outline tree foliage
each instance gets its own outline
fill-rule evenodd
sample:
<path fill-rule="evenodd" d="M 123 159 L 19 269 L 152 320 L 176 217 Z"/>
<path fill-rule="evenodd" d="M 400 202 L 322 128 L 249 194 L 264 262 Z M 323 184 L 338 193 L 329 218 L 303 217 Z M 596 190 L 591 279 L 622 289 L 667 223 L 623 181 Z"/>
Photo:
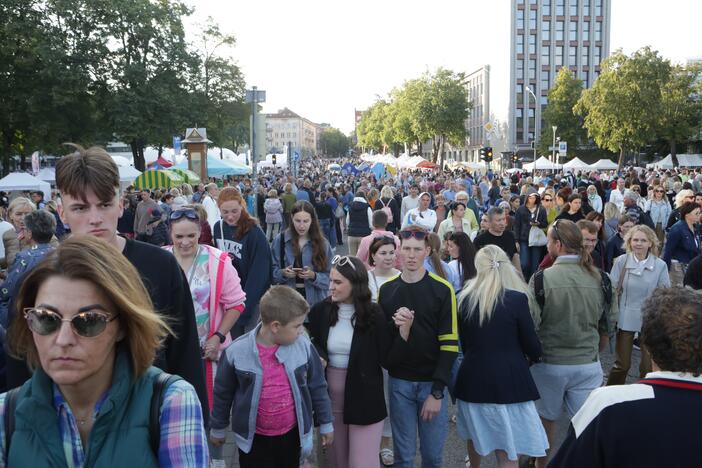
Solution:
<path fill-rule="evenodd" d="M 620 49 L 602 62 L 602 71 L 592 88 L 584 91 L 574 110 L 581 116 L 584 116 L 584 122 L 589 134 L 599 147 L 619 153 L 619 165 L 621 166 L 625 151 L 636 150 L 655 137 L 659 124 L 659 114 L 662 104 L 662 88 L 668 80 L 671 72 L 671 64 L 648 46 L 637 51 L 631 57 L 624 55 Z"/>
<path fill-rule="evenodd" d="M 539 145 L 540 152 L 544 154 L 550 153 L 550 147 L 553 142 L 553 126 L 557 126 L 557 134 L 563 141 L 568 141 L 571 154 L 581 142 L 582 143 L 586 136 L 581 117 L 575 114 L 573 110 L 582 94 L 583 88 L 583 82 L 575 77 L 570 69 L 562 67 L 557 75 L 553 85 L 548 94 L 548 103 L 543 114 L 545 124 L 542 129 Z"/>
<path fill-rule="evenodd" d="M 349 138 L 336 128 L 325 128 L 320 138 L 320 145 L 323 151 L 326 156 L 341 157 L 346 155 L 349 148 Z"/>

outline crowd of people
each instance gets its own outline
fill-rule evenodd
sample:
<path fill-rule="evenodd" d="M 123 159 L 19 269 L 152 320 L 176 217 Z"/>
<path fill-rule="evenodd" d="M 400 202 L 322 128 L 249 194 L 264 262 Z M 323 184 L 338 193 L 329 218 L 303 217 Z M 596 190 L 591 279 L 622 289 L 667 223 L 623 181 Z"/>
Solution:
<path fill-rule="evenodd" d="M 693 443 L 700 438 L 695 409 L 702 407 L 702 256 L 701 245 L 702 171 L 627 169 L 618 173 L 512 174 L 403 170 L 378 178 L 367 172 L 328 172 L 318 160 L 303 161 L 296 178 L 282 169 L 271 168 L 256 176 L 156 190 L 121 190 L 118 168 L 103 148 L 77 146 L 56 165 L 56 198 L 45 202 L 40 192 L 9 199 L 0 227 L 4 281 L 0 287 L 0 337 L 3 341 L 0 407 L 0 466 L 226 466 L 222 446 L 231 432 L 241 467 L 300 467 L 321 447 L 333 468 L 414 467 L 418 450 L 423 467 L 442 467 L 449 430 L 465 441 L 465 465 L 476 468 L 492 454 L 501 468 L 523 464 L 558 467 L 699 466 L 702 460 Z M 564 443 L 557 444 L 555 423 L 565 415 L 572 422 Z M 630 368 L 639 349 L 638 383 L 631 383 Z M 614 366 L 604 370 L 599 355 L 612 351 Z M 656 437 L 666 443 L 640 444 Z"/>

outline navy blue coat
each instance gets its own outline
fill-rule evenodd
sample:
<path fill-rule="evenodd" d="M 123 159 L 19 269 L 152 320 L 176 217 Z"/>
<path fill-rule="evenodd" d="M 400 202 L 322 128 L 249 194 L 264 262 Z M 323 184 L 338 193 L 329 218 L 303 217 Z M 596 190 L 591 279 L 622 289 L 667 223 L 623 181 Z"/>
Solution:
<path fill-rule="evenodd" d="M 506 404 L 537 400 L 539 394 L 530 372 L 526 355 L 533 361 L 538 361 L 543 353 L 529 310 L 527 294 L 506 289 L 503 302 L 498 302 L 489 320 L 480 327 L 478 311 L 468 317 L 468 300 L 462 303 L 458 314 L 459 336 L 464 356 L 457 378 L 454 392 L 457 399 L 468 402 Z"/>

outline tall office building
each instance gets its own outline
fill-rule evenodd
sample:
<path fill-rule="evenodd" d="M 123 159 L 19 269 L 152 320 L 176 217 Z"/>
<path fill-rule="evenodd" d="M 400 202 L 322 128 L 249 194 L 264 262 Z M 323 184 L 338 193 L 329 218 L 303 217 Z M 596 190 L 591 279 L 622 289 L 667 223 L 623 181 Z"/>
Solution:
<path fill-rule="evenodd" d="M 509 117 L 509 139 L 513 148 L 526 149 L 539 138 L 544 124 L 542 115 L 547 103 L 547 95 L 561 67 L 569 67 L 588 89 L 600 73 L 600 62 L 610 54 L 611 0 L 511 0 L 511 47 Z"/>

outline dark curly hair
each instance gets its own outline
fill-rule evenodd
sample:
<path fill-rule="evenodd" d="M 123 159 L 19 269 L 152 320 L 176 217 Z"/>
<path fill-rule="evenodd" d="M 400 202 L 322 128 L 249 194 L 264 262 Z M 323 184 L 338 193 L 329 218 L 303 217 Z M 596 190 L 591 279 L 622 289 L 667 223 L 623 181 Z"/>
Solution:
<path fill-rule="evenodd" d="M 371 302 L 371 292 L 369 288 L 368 275 L 366 267 L 357 257 L 346 256 L 347 261 L 344 265 L 338 264 L 331 267 L 335 270 L 350 282 L 352 287 L 351 295 L 354 307 L 354 315 L 352 319 L 354 327 L 359 329 L 364 332 L 370 330 L 375 324 L 375 320 L 373 312 L 378 306 Z M 331 301 L 331 297 L 326 298 L 332 305 L 330 316 L 330 326 L 334 326 L 338 321 L 338 313 L 339 305 Z"/>
<path fill-rule="evenodd" d="M 688 288 L 656 288 L 643 305 L 643 323 L 641 332 L 644 345 L 651 355 L 652 360 L 663 370 L 677 372 L 687 372 L 697 376 L 702 373 L 702 293 Z"/>

